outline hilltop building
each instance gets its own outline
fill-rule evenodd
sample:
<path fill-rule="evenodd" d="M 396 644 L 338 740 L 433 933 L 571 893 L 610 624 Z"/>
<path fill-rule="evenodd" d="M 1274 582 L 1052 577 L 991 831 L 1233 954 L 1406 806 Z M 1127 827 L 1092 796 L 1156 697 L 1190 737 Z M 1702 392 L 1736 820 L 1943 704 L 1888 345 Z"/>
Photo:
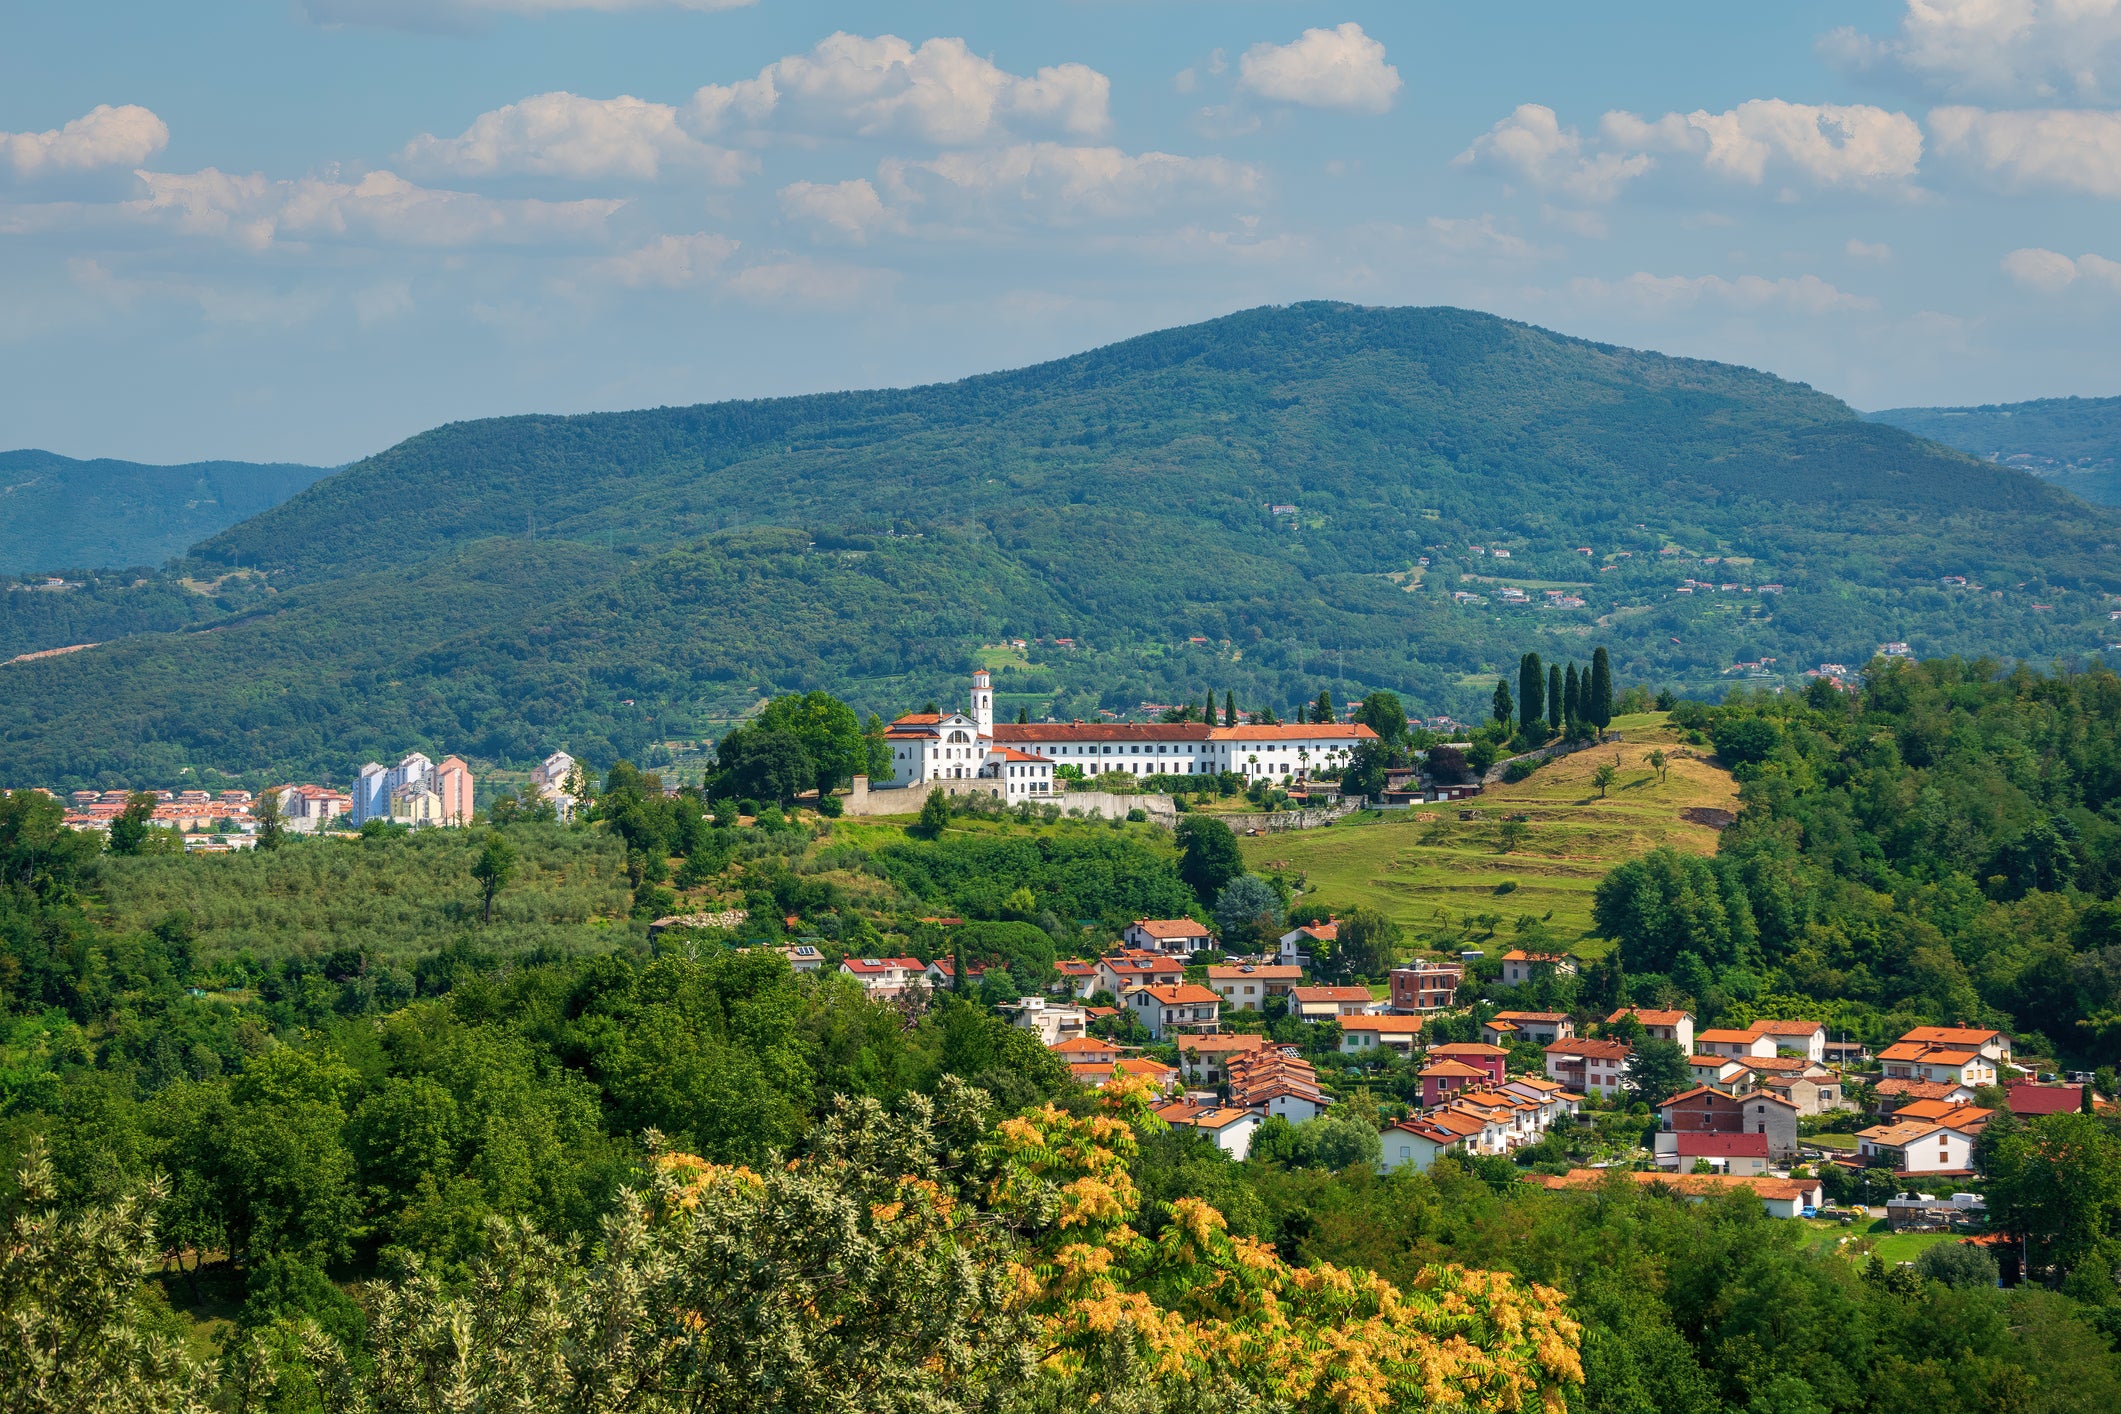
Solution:
<path fill-rule="evenodd" d="M 1378 739 L 1373 729 L 1361 724 L 1328 723 L 1218 727 L 1203 723 L 996 723 L 990 674 L 982 669 L 974 673 L 968 711 L 905 714 L 891 723 L 885 735 L 892 752 L 893 782 L 903 786 L 942 780 L 1000 778 L 1011 780 L 1010 796 L 1048 794 L 1057 768 L 1074 765 L 1087 777 L 1115 771 L 1136 775 L 1204 775 L 1229 771 L 1240 775 L 1288 780 L 1314 769 L 1338 769 L 1359 742 Z"/>
<path fill-rule="evenodd" d="M 533 800 L 553 803 L 559 820 L 564 822 L 572 819 L 579 804 L 577 797 L 570 791 L 578 766 L 577 760 L 565 751 L 555 751 L 531 772 L 528 793 Z"/>

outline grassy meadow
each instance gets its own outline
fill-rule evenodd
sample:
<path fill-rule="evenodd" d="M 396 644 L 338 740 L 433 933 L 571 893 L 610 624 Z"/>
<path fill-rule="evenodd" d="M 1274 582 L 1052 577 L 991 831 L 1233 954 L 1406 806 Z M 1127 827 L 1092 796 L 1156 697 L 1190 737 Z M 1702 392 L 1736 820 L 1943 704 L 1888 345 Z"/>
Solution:
<path fill-rule="evenodd" d="M 1380 909 L 1404 925 L 1428 929 L 1441 909 L 1456 920 L 1484 914 L 1545 916 L 1563 938 L 1576 939 L 1589 929 L 1593 889 L 1610 867 L 1665 844 L 1707 855 L 1715 850 L 1718 829 L 1683 818 L 1683 810 L 1737 810 L 1736 785 L 1704 747 L 1686 747 L 1661 713 L 1618 718 L 1612 728 L 1618 739 L 1551 762 L 1520 783 L 1492 787 L 1472 801 L 1351 817 L 1326 829 L 1241 838 L 1242 853 L 1254 871 L 1281 865 L 1306 875 L 1307 887 L 1338 906 L 1358 904 Z M 1618 757 L 1619 777 L 1601 800 L 1591 775 Z M 1524 816 L 1523 839 L 1505 844 L 1502 828 L 1511 816 Z M 1671 758 L 1662 781 L 1646 761 L 1656 748 Z M 1587 957 L 1601 950 L 1596 942 L 1577 948 Z"/>

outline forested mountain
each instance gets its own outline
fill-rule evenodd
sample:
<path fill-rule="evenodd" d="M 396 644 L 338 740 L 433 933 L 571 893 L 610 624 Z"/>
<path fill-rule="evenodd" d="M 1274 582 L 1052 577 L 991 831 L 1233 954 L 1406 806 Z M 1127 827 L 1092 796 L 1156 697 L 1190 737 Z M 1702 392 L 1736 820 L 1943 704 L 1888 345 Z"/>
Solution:
<path fill-rule="evenodd" d="M 1949 408 L 1896 408 L 1868 414 L 1871 418 L 1975 455 L 2028 471 L 2095 503 L 2121 506 L 2121 397 L 2097 398 L 2070 397 L 2001 405 Z"/>
<path fill-rule="evenodd" d="M 201 539 L 267 509 L 331 473 L 329 468 L 283 463 L 263 464 L 223 461 L 164 466 L 105 459 L 77 460 L 41 450 L 0 451 L 0 572 L 32 572 L 159 564 Z"/>
<path fill-rule="evenodd" d="M 709 734 L 771 692 L 824 687 L 881 712 L 958 692 L 980 646 L 1021 637 L 1031 649 L 995 662 L 1003 707 L 1069 716 L 1234 690 L 1249 706 L 1392 686 L 1423 710 L 1476 714 L 1495 666 L 1532 644 L 1565 659 L 1596 629 L 1623 680 L 1709 687 L 1736 661 L 1863 662 L 1882 640 L 1907 639 L 1921 652 L 2056 658 L 2101 649 L 2121 523 L 2025 476 L 1862 419 L 1836 399 L 1755 371 L 1592 344 L 1470 311 L 1311 305 L 1255 310 L 1034 367 L 941 386 L 585 416 L 504 418 L 442 427 L 366 460 L 198 546 L 181 573 L 212 590 L 190 631 L 143 633 L 94 650 L 0 669 L 0 760 L 9 779 L 63 785 L 168 777 L 180 766 L 343 778 L 358 760 L 421 744 L 517 763 L 560 744 L 595 761 Z M 10 594 L 0 638 L 17 653 L 58 645 L 66 627 L 27 623 Z"/>

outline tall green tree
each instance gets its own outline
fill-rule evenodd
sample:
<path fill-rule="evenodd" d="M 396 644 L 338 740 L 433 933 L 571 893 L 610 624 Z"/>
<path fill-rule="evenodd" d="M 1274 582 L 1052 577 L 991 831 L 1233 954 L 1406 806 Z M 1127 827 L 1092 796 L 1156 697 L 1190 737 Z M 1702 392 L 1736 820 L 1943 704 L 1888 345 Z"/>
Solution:
<path fill-rule="evenodd" d="M 1585 719 L 1602 733 L 1610 724 L 1614 715 L 1614 692 L 1609 652 L 1602 646 L 1594 650 L 1590 674 L 1590 681 Z"/>
<path fill-rule="evenodd" d="M 932 789 L 924 801 L 915 829 L 924 837 L 931 840 L 939 839 L 947 828 L 951 818 L 950 804 L 946 793 L 940 787 Z"/>
<path fill-rule="evenodd" d="M 743 798 L 788 802 L 811 789 L 818 779 L 816 765 L 800 737 L 792 731 L 768 728 L 755 723 L 734 728 L 717 746 L 717 775 L 712 792 L 716 797 Z"/>
<path fill-rule="evenodd" d="M 1330 967 L 1337 979 L 1351 982 L 1359 978 L 1383 978 L 1397 957 L 1402 938 L 1401 929 L 1386 914 L 1364 907 L 1357 907 L 1346 911 L 1337 922 Z"/>
<path fill-rule="evenodd" d="M 1335 707 L 1330 692 L 1322 689 L 1317 698 L 1313 713 L 1313 722 L 1321 724 L 1330 724 L 1337 720 Z"/>
<path fill-rule="evenodd" d="M 1237 710 L 1234 698 L 1234 691 L 1226 691 L 1223 710 L 1223 726 L 1228 727 L 1233 727 L 1237 725 Z"/>
<path fill-rule="evenodd" d="M 785 731 L 799 741 L 813 766 L 815 786 L 822 794 L 845 786 L 855 774 L 868 771 L 870 753 L 854 710 L 829 692 L 816 691 L 779 697 L 767 705 L 755 722 L 764 731 Z"/>
<path fill-rule="evenodd" d="M 2121 1259 L 2121 1140 L 2098 1118 L 2071 1113 L 2045 1116 L 2005 1128 L 2000 1136 L 1977 1149 L 1977 1158 L 1987 1180 L 1987 1217 L 1992 1228 L 2024 1237 L 2033 1267 L 2053 1269 L 2058 1280 L 2083 1267 L 2110 1273 Z"/>
<path fill-rule="evenodd" d="M 1521 722 L 1529 728 L 1546 716 L 1545 696 L 1546 675 L 1539 653 L 1527 651 L 1521 658 L 1519 671 L 1518 708 Z"/>
<path fill-rule="evenodd" d="M 1491 712 L 1494 721 L 1499 724 L 1507 724 L 1511 719 L 1515 708 L 1506 680 L 1498 679 L 1492 697 Z"/>
<path fill-rule="evenodd" d="M 1545 704 L 1549 729 L 1558 733 L 1566 723 L 1566 703 L 1562 670 L 1560 664 L 1549 664 L 1547 672 L 1547 687 Z"/>
<path fill-rule="evenodd" d="M 130 856 L 140 854 L 148 841 L 153 811 L 158 803 L 157 796 L 148 792 L 137 792 L 130 796 L 124 809 L 110 824 L 108 834 L 110 853 Z"/>
<path fill-rule="evenodd" d="M 1564 722 L 1571 725 L 1580 723 L 1584 720 L 1582 706 L 1582 680 L 1573 661 L 1568 664 L 1564 680 Z"/>
<path fill-rule="evenodd" d="M 1691 1064 L 1676 1042 L 1651 1038 L 1637 1044 L 1627 1066 L 1626 1075 L 1630 1097 L 1654 1108 L 1670 1097 L 1688 1088 L 1691 1083 Z"/>
<path fill-rule="evenodd" d="M 1356 713 L 1356 721 L 1371 728 L 1386 745 L 1395 745 L 1405 738 L 1407 731 L 1406 709 L 1397 694 L 1387 690 L 1378 690 L 1370 693 L 1363 699 Z"/>
<path fill-rule="evenodd" d="M 1232 879 L 1221 891 L 1215 902 L 1213 915 L 1225 952 L 1256 952 L 1280 935 L 1283 914 L 1280 896 L 1266 880 L 1247 874 Z"/>
<path fill-rule="evenodd" d="M 1227 885 L 1246 871 L 1235 836 L 1226 823 L 1198 813 L 1189 813 L 1179 822 L 1175 833 L 1180 852 L 1179 877 L 1191 888 L 1203 906 L 1212 905 Z"/>
<path fill-rule="evenodd" d="M 482 894 L 482 921 L 490 926 L 494 898 L 513 876 L 517 862 L 516 852 L 506 839 L 497 832 L 489 832 L 479 856 L 471 867 L 472 877 L 479 882 Z"/>
<path fill-rule="evenodd" d="M 286 828 L 278 790 L 268 787 L 256 797 L 252 812 L 256 826 L 256 847 L 267 850 L 277 849 L 285 842 Z"/>

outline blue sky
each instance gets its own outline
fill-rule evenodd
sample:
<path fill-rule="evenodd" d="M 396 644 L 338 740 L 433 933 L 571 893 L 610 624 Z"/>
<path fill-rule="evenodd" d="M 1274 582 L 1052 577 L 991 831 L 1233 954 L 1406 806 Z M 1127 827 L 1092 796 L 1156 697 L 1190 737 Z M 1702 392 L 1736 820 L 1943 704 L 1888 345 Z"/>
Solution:
<path fill-rule="evenodd" d="M 1904 0 L 1828 5 L 1310 3 L 1306 0 L 1018 0 L 996 4 L 752 0 L 81 0 L 0 8 L 0 442 L 164 462 L 218 456 L 340 462 L 445 421 L 503 413 L 617 408 L 941 379 L 1023 363 L 1252 305 L 1309 298 L 1475 306 L 1602 340 L 1748 363 L 1828 390 L 1861 407 L 2121 393 L 2121 0 Z"/>

